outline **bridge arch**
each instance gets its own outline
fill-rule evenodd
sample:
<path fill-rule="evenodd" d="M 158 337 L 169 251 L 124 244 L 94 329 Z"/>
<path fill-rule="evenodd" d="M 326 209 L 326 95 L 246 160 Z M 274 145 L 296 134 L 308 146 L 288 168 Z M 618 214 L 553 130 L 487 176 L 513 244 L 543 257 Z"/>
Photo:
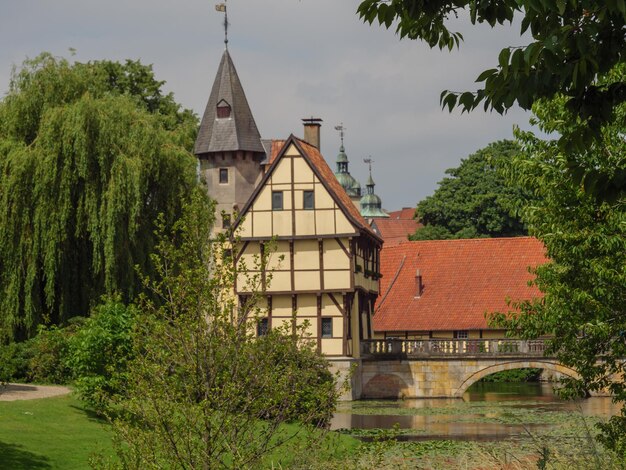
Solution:
<path fill-rule="evenodd" d="M 532 361 L 517 361 L 499 362 L 493 365 L 490 365 L 472 373 L 466 378 L 461 383 L 454 395 L 460 398 L 470 386 L 484 377 L 491 374 L 507 370 L 526 368 L 537 368 L 559 373 L 576 379 L 580 378 L 579 374 L 572 369 L 552 360 L 536 360 Z"/>

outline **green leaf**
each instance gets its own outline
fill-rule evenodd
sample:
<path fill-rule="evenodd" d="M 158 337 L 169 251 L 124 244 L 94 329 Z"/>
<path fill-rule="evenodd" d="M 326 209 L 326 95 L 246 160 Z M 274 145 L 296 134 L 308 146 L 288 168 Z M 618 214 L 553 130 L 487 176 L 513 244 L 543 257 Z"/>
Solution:
<path fill-rule="evenodd" d="M 509 60 L 510 54 L 510 49 L 508 48 L 503 48 L 499 54 L 498 58 L 498 62 L 502 70 L 505 71 L 508 67 Z"/>
<path fill-rule="evenodd" d="M 495 69 L 490 69 L 483 71 L 477 78 L 474 82 L 482 82 L 486 80 L 489 77 L 495 74 L 499 70 Z"/>

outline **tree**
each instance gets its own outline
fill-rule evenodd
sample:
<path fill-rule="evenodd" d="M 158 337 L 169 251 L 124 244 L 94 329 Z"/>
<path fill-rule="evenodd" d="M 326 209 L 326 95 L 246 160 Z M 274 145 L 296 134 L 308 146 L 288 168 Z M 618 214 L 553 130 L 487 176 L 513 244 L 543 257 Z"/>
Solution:
<path fill-rule="evenodd" d="M 549 99 L 559 95 L 565 98 L 572 125 L 563 131 L 559 144 L 569 157 L 569 168 L 580 169 L 575 156 L 583 153 L 593 140 L 601 139 L 601 127 L 616 120 L 616 108 L 626 100 L 626 82 L 623 75 L 599 83 L 596 78 L 605 75 L 623 61 L 626 48 L 626 3 L 622 0 L 595 1 L 534 0 L 363 0 L 357 9 L 361 18 L 370 23 L 377 21 L 389 29 L 395 22 L 401 37 L 424 40 L 429 46 L 450 49 L 459 46 L 462 35 L 449 29 L 448 22 L 467 9 L 472 24 L 486 23 L 493 27 L 520 17 L 520 35 L 529 32 L 533 40 L 526 46 L 510 46 L 503 48 L 499 54 L 496 67 L 482 72 L 475 81 L 484 83 L 476 92 L 457 92 L 443 91 L 440 102 L 451 110 L 457 105 L 464 111 L 470 111 L 483 103 L 485 110 L 490 109 L 502 113 L 516 104 L 528 111 L 537 100 Z M 592 191 L 604 197 L 613 198 L 623 191 L 626 174 L 621 170 L 612 176 L 604 174 Z M 587 174 L 576 170 L 573 175 L 577 182 L 582 181 Z"/>
<path fill-rule="evenodd" d="M 520 188 L 513 188 L 508 186 L 501 172 L 513 156 L 520 152 L 520 147 L 512 141 L 500 141 L 491 144 L 471 155 L 462 161 L 459 167 L 446 170 L 446 174 L 451 175 L 442 180 L 434 194 L 418 203 L 416 213 L 424 227 L 417 230 L 411 239 L 415 240 L 514 236 L 527 235 L 526 229 L 515 210 L 533 197 L 531 193 Z"/>
<path fill-rule="evenodd" d="M 540 140 L 531 133 L 519 133 L 525 152 L 516 158 L 508 173 L 510 181 L 528 188 L 540 196 L 523 211 L 524 219 L 528 222 L 530 233 L 543 241 L 551 262 L 535 269 L 536 284 L 544 294 L 543 298 L 521 303 L 517 311 L 493 316 L 494 325 L 508 328 L 514 333 L 528 339 L 548 334 L 551 338 L 547 354 L 553 355 L 562 363 L 575 369 L 581 375 L 579 380 L 570 379 L 565 382 L 567 395 L 578 396 L 607 388 L 618 402 L 626 402 L 625 364 L 626 344 L 626 200 L 624 196 L 612 202 L 595 198 L 580 185 L 574 184 L 568 174 L 568 162 L 556 142 Z M 626 105 L 616 108 L 617 121 L 602 128 L 602 139 L 594 143 L 585 153 L 586 164 L 600 171 L 617 172 L 626 168 L 626 142 L 624 138 Z M 534 108 L 538 124 L 543 131 L 565 132 L 571 120 L 571 111 L 567 105 L 568 97 L 560 97 L 553 100 L 537 103 Z M 614 417 L 603 428 L 602 441 L 626 457 L 626 409 L 623 405 L 621 416 Z M 624 74 L 624 66 L 612 73 Z"/>
<path fill-rule="evenodd" d="M 133 267 L 150 272 L 149 254 L 153 248 L 154 219 L 162 212 L 169 225 L 179 216 L 182 198 L 196 185 L 195 160 L 187 150 L 192 147 L 197 121 L 190 111 L 182 111 L 170 95 L 163 95 L 150 67 L 129 60 L 124 64 L 105 61 L 73 64 L 44 53 L 37 59 L 25 61 L 21 69 L 13 74 L 9 92 L 0 103 L 0 309 L 0 331 L 9 337 L 24 338 L 33 334 L 40 323 L 61 324 L 76 315 L 86 315 L 92 303 L 102 295 L 119 292 L 127 301 L 139 291 L 141 285 Z"/>
<path fill-rule="evenodd" d="M 278 447 L 288 459 L 295 458 L 299 445 L 311 451 L 321 433 L 318 427 L 326 424 L 333 412 L 337 396 L 334 377 L 329 372 L 327 363 L 300 334 L 304 330 L 287 327 L 270 329 L 265 336 L 256 337 L 256 326 L 265 297 L 262 292 L 260 274 L 247 278 L 251 285 L 257 286 L 256 294 L 240 301 L 233 294 L 234 279 L 242 280 L 248 270 L 235 266 L 224 238 L 209 241 L 212 214 L 197 193 L 170 233 L 160 224 L 160 240 L 152 260 L 160 276 L 159 281 L 144 279 L 158 301 L 154 302 L 144 296 L 139 303 L 133 336 L 135 353 L 127 368 L 120 397 L 114 401 L 112 421 L 118 444 L 117 450 L 123 468 L 270 468 L 269 454 Z M 260 266 L 267 266 L 267 258 L 258 258 Z M 285 461 L 273 461 L 276 466 L 285 465 Z"/>

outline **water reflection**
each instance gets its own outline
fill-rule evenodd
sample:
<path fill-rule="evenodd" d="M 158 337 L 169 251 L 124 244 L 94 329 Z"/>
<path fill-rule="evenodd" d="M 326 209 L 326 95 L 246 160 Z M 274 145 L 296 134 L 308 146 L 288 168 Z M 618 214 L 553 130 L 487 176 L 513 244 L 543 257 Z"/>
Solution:
<path fill-rule="evenodd" d="M 352 403 L 351 409 L 342 408 L 336 413 L 331 423 L 331 429 L 356 429 L 391 428 L 397 423 L 401 429 L 410 430 L 408 438 L 413 440 L 432 439 L 494 440 L 524 436 L 536 429 L 549 427 L 551 424 L 536 424 L 538 413 L 549 412 L 578 412 L 588 416 L 608 417 L 619 412 L 619 405 L 613 404 L 610 397 L 594 397 L 577 401 L 562 401 L 554 394 L 552 385 L 543 383 L 520 383 L 512 384 L 490 383 L 479 383 L 470 388 L 463 396 L 463 400 L 453 399 L 414 399 L 379 401 L 371 402 L 365 401 Z M 524 421 L 531 413 L 535 420 Z M 376 408 L 381 410 L 381 414 L 376 414 Z M 394 409 L 398 410 L 398 414 L 392 414 Z"/>

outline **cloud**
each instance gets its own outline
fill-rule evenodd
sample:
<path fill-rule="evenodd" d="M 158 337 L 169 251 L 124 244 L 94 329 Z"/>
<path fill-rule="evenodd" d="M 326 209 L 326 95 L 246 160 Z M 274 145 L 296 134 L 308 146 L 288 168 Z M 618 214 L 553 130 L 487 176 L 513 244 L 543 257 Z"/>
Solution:
<path fill-rule="evenodd" d="M 353 175 L 364 182 L 368 174 L 362 158 L 372 155 L 376 189 L 387 209 L 411 206 L 433 191 L 447 168 L 459 165 L 460 159 L 492 141 L 510 137 L 515 123 L 527 128 L 528 114 L 515 110 L 504 116 L 477 111 L 469 115 L 441 111 L 438 100 L 442 89 L 464 90 L 475 88 L 474 79 L 483 70 L 494 65 L 500 47 L 520 44 L 517 27 L 472 27 L 463 16 L 456 23 L 466 39 L 460 51 L 442 52 L 415 41 L 401 41 L 390 31 L 363 23 L 355 14 L 359 0 L 263 0 L 229 0 L 229 48 L 263 137 L 285 137 L 291 133 L 301 134 L 300 118 L 313 115 L 323 118 L 322 151 L 333 168 L 340 140 L 333 127 L 342 121 L 347 129 L 346 146 Z M 172 91 L 179 102 L 201 115 L 223 50 L 222 16 L 205 0 L 174 1 L 156 0 L 89 2 L 82 0 L 22 0 L 4 3 L 0 27 L 0 94 L 7 92 L 11 66 L 44 50 L 69 57 L 69 47 L 77 48 L 76 60 L 108 59 L 119 60 L 130 58 L 153 64 L 158 78 L 166 81 L 166 91 Z"/>

